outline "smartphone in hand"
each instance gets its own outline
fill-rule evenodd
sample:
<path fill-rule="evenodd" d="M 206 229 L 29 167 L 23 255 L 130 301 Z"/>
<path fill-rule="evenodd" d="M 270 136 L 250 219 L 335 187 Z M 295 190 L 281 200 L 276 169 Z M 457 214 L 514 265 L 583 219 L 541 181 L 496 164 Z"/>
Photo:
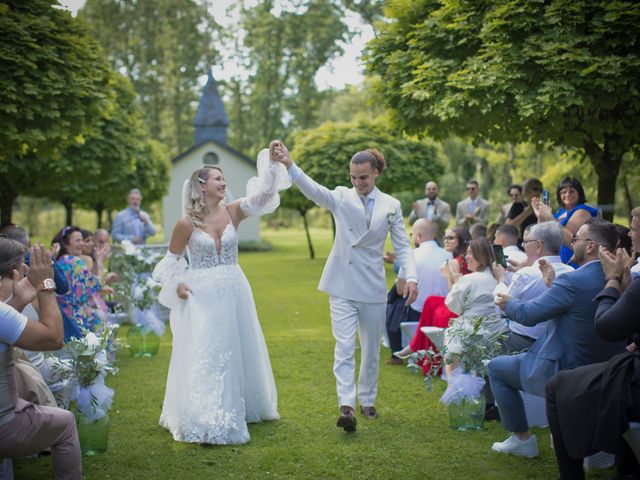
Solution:
<path fill-rule="evenodd" d="M 549 195 L 549 191 L 545 190 L 543 190 L 541 198 L 542 203 L 546 205 L 549 205 L 549 201 L 550 199 Z"/>
<path fill-rule="evenodd" d="M 493 244 L 492 246 L 495 258 L 496 263 L 500 265 L 506 269 L 508 267 L 507 262 L 507 256 L 504 255 L 504 253 L 503 249 L 501 245 Z"/>

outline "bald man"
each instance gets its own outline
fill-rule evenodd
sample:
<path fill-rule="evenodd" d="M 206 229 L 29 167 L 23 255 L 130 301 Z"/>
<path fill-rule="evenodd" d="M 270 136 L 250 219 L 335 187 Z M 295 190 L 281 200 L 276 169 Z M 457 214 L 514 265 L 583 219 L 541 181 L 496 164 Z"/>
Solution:
<path fill-rule="evenodd" d="M 436 238 L 442 235 L 447 227 L 451 219 L 451 208 L 448 203 L 439 198 L 438 184 L 433 181 L 428 181 L 425 186 L 425 192 L 426 198 L 417 201 L 413 203 L 411 212 L 409 216 L 409 223 L 412 224 L 420 217 L 435 223 L 438 227 L 436 234 Z"/>
<path fill-rule="evenodd" d="M 420 318 L 426 298 L 431 295 L 446 296 L 448 291 L 448 283 L 446 278 L 440 274 L 440 269 L 444 262 L 452 258 L 451 253 L 441 248 L 435 240 L 439 227 L 433 222 L 423 219 L 417 219 L 412 228 L 412 240 L 414 245 L 413 254 L 416 266 L 418 280 L 420 287 L 416 300 L 409 306 L 407 318 L 400 318 L 388 319 L 387 328 L 391 352 L 399 352 L 402 348 L 400 326 L 401 321 L 418 322 Z M 405 273 L 401 267 L 396 284 L 398 295 L 402 296 L 405 282 Z M 400 365 L 404 362 L 392 354 L 390 359 L 385 362 L 389 365 Z"/>

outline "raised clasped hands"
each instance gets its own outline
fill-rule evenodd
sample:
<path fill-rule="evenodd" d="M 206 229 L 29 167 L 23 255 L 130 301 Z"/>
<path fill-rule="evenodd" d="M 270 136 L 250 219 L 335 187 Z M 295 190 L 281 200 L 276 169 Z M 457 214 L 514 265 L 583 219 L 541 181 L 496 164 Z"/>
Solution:
<path fill-rule="evenodd" d="M 270 160 L 281 163 L 288 168 L 293 164 L 292 160 L 290 157 L 289 152 L 287 148 L 282 141 L 278 140 L 273 140 L 269 146 Z"/>

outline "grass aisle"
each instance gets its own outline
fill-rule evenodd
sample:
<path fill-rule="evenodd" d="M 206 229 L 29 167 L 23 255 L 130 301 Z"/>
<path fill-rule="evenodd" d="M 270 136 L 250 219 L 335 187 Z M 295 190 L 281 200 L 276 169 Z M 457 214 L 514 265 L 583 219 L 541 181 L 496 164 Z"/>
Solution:
<path fill-rule="evenodd" d="M 330 245 L 330 232 L 313 232 L 318 259 L 309 261 L 302 230 L 263 231 L 263 237 L 274 245 L 273 253 L 241 253 L 240 262 L 252 286 L 262 326 L 265 334 L 278 389 L 281 420 L 250 426 L 251 442 L 246 445 L 207 448 L 174 442 L 169 433 L 158 426 L 171 347 L 170 332 L 162 340 L 159 356 L 152 358 L 130 358 L 122 351 L 119 357 L 120 373 L 107 381 L 117 391 L 111 413 L 109 448 L 106 453 L 82 459 L 86 479 L 98 479 L 302 478 L 335 479 L 549 479 L 556 478 L 555 458 L 549 447 L 548 429 L 536 429 L 542 455 L 537 459 L 523 459 L 490 453 L 491 443 L 507 437 L 497 422 L 490 422 L 481 432 L 454 432 L 449 429 L 446 409 L 437 401 L 445 386 L 439 380 L 433 393 L 425 392 L 420 376 L 400 367 L 381 366 L 377 405 L 381 418 L 370 422 L 358 415 L 358 432 L 348 435 L 334 426 L 338 413 L 332 369 L 333 347 L 328 309 L 328 298 L 316 288 Z M 50 457 L 15 462 L 16 479 L 51 479 Z M 607 478 L 608 472 L 599 472 L 589 478 Z M 388 357 L 388 349 L 382 349 L 382 361 Z"/>

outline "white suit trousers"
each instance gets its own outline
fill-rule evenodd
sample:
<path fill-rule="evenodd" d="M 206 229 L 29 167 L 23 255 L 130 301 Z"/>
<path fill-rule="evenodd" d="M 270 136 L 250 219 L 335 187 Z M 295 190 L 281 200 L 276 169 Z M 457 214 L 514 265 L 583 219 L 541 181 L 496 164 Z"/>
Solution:
<path fill-rule="evenodd" d="M 367 303 L 350 300 L 330 295 L 330 308 L 332 323 L 332 330 L 336 343 L 334 353 L 334 372 L 339 406 L 349 406 L 355 409 L 356 396 L 355 371 L 356 329 L 359 333 L 361 352 L 361 359 L 357 390 L 358 403 L 362 406 L 373 406 L 376 398 L 380 353 L 380 343 L 385 321 L 386 311 L 386 303 Z"/>

